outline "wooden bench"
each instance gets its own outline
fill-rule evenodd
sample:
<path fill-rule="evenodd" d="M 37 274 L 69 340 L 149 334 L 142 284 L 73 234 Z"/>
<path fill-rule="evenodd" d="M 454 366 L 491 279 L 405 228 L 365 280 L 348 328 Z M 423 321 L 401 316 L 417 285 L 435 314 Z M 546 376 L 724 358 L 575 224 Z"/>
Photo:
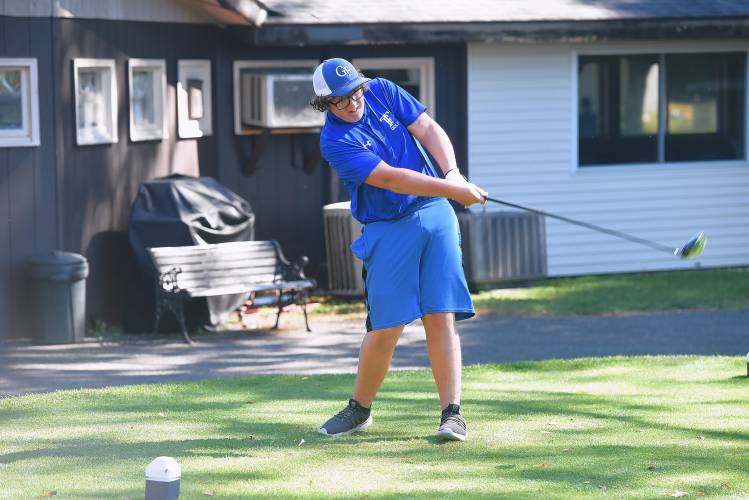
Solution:
<path fill-rule="evenodd" d="M 299 304 L 303 307 L 306 329 L 310 331 L 306 308 L 307 293 L 316 286 L 315 280 L 305 277 L 303 269 L 309 260 L 304 255 L 291 262 L 286 260 L 277 241 L 243 241 L 217 244 L 174 247 L 156 247 L 148 249 L 156 270 L 156 302 L 154 322 L 154 332 L 158 331 L 159 320 L 163 312 L 170 311 L 176 316 L 185 340 L 192 343 L 186 328 L 184 314 L 184 303 L 191 298 L 238 294 L 244 294 L 253 298 L 252 306 L 276 305 L 278 309 L 274 330 L 278 327 L 280 315 L 284 307 L 291 304 Z M 254 296 L 261 292 L 271 292 L 269 296 Z"/>

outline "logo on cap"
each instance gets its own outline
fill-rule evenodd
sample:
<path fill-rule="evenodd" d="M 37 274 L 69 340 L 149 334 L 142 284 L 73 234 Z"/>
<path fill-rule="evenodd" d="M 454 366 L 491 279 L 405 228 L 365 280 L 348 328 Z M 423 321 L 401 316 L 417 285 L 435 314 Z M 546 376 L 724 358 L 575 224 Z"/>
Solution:
<path fill-rule="evenodd" d="M 342 77 L 347 76 L 352 76 L 351 70 L 348 66 L 338 65 L 335 71 L 337 75 Z"/>

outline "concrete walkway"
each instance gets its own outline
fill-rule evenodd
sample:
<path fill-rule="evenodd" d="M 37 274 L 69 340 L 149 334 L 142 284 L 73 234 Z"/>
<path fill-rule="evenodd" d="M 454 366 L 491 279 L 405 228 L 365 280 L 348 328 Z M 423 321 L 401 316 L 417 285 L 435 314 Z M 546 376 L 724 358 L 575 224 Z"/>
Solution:
<path fill-rule="evenodd" d="M 363 318 L 330 320 L 312 316 L 313 333 L 307 334 L 295 314 L 289 313 L 283 316 L 283 329 L 276 333 L 257 331 L 224 333 L 199 336 L 194 346 L 185 345 L 178 335 L 157 339 L 130 337 L 120 340 L 88 340 L 82 343 L 39 347 L 27 341 L 0 342 L 0 397 L 64 389 L 269 374 L 294 373 L 298 374 L 355 372 L 363 328 Z M 749 309 L 715 311 L 693 311 L 615 316 L 578 317 L 543 317 L 539 318 L 486 316 L 459 323 L 462 340 L 464 364 L 595 356 L 655 354 L 746 355 L 749 350 Z M 421 324 L 417 322 L 407 327 L 398 346 L 393 362 L 396 370 L 429 367 Z"/>

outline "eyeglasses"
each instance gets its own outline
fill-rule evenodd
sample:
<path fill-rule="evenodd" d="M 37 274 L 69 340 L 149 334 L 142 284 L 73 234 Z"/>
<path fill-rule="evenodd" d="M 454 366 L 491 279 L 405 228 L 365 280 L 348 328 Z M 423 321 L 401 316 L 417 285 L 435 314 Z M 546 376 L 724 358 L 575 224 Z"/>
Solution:
<path fill-rule="evenodd" d="M 359 87 L 352 93 L 337 100 L 331 100 L 330 103 L 337 108 L 335 109 L 341 110 L 345 109 L 349 105 L 351 101 L 358 102 L 362 99 L 363 95 L 363 88 Z"/>

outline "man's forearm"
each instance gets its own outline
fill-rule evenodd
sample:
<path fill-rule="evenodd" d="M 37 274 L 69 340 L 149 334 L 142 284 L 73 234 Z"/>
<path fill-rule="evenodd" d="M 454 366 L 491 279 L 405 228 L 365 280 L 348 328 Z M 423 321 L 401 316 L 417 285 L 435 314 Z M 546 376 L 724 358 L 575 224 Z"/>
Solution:
<path fill-rule="evenodd" d="M 452 198 L 458 194 L 459 192 L 455 184 L 417 172 L 408 169 L 400 168 L 393 168 L 380 187 L 402 194 L 410 194 L 420 196 L 432 196 Z"/>
<path fill-rule="evenodd" d="M 485 203 L 487 193 L 476 186 L 465 181 L 457 183 L 452 181 L 433 177 L 404 168 L 391 167 L 381 160 L 365 180 L 366 184 L 398 193 L 422 196 L 447 197 L 464 205 L 469 206 L 475 203 Z"/>

